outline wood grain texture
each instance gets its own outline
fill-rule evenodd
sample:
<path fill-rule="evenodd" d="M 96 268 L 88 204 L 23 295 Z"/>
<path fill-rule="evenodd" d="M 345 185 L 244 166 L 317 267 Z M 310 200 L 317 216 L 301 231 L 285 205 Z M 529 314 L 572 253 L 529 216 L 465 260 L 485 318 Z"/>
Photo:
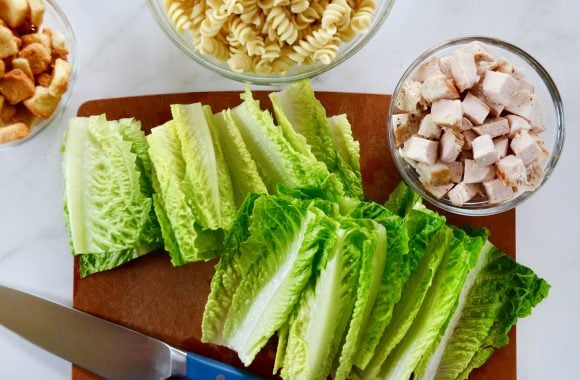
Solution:
<path fill-rule="evenodd" d="M 237 366 L 242 367 L 235 353 L 225 348 L 201 343 L 201 319 L 216 261 L 197 263 L 175 268 L 171 266 L 168 255 L 160 251 L 145 256 L 114 270 L 94 275 L 84 279 L 79 279 L 77 259 L 74 268 L 74 307 L 157 338 L 182 349 L 202 354 Z M 386 132 L 386 117 L 390 97 L 385 95 L 357 94 L 322 92 L 316 94 L 330 115 L 346 113 L 352 125 L 354 137 L 361 143 L 361 167 L 366 199 L 383 202 L 401 179 L 393 164 L 387 147 Z M 95 100 L 84 103 L 78 110 L 79 117 L 105 113 L 110 120 L 133 116 L 142 122 L 143 129 L 148 133 L 150 129 L 170 119 L 170 104 L 201 102 L 212 106 L 214 112 L 237 105 L 240 101 L 238 92 L 165 94 L 135 97 Z M 490 231 L 492 242 L 515 258 L 515 210 L 500 214 L 487 217 L 469 217 L 444 213 L 450 222 L 457 225 L 468 224 L 487 227 Z M 510 345 L 498 350 L 485 366 L 473 372 L 471 379 L 480 380 L 516 380 L 516 348 L 514 327 L 510 334 Z M 257 357 L 249 370 L 264 376 L 270 376 L 275 348 L 271 342 Z M 88 372 L 73 366 L 73 380 L 84 380 L 98 378 Z M 256 92 L 255 97 L 261 100 L 263 108 L 271 106 L 266 92 Z"/>

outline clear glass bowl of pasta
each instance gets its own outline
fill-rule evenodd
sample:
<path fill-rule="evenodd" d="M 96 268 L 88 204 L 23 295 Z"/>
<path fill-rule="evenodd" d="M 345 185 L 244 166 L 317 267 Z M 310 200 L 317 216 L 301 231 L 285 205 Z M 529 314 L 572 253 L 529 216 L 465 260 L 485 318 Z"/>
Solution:
<path fill-rule="evenodd" d="M 276 85 L 314 77 L 338 65 L 356 53 L 375 35 L 390 13 L 395 0 L 320 0 L 316 1 L 302 0 L 147 0 L 155 18 L 169 38 L 188 56 L 205 67 L 231 79 L 257 84 Z"/>

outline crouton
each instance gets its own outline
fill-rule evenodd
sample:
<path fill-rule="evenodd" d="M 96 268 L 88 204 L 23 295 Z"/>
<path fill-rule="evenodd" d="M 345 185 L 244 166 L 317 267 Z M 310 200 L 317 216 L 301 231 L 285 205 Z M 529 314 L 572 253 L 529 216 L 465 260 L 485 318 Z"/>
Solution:
<path fill-rule="evenodd" d="M 36 84 L 40 86 L 47 87 L 49 87 L 52 80 L 52 75 L 47 72 L 44 72 L 37 76 L 36 77 Z"/>
<path fill-rule="evenodd" d="M 6 123 L 7 122 L 11 121 L 14 116 L 16 112 L 16 107 L 5 101 L 3 96 L 0 96 L 3 100 L 2 101 L 3 104 L 0 113 L 0 120 L 1 120 Z"/>
<path fill-rule="evenodd" d="M 66 91 L 68 87 L 72 71 L 70 64 L 66 61 L 59 58 L 55 61 L 52 78 L 49 87 L 50 94 L 54 96 L 59 96 L 63 95 Z"/>
<path fill-rule="evenodd" d="M 11 30 L 4 26 L 0 26 L 0 59 L 3 59 L 9 57 L 18 53 L 18 47 L 15 39 Z"/>
<path fill-rule="evenodd" d="M 55 111 L 61 98 L 60 96 L 55 96 L 51 94 L 49 89 L 41 86 L 37 86 L 34 95 L 30 98 L 23 101 L 24 104 L 32 114 L 39 118 L 46 119 Z"/>
<path fill-rule="evenodd" d="M 22 42 L 25 47 L 31 44 L 36 42 L 40 43 L 49 51 L 51 51 L 52 46 L 51 37 L 44 33 L 29 33 L 31 34 L 26 34 L 21 36 Z"/>
<path fill-rule="evenodd" d="M 0 18 L 5 21 L 8 26 L 15 29 L 23 24 L 29 12 L 29 5 L 27 0 L 0 0 Z"/>
<path fill-rule="evenodd" d="M 0 93 L 2 93 L 8 102 L 13 105 L 33 96 L 35 92 L 35 87 L 33 82 L 21 69 L 14 69 L 4 75 L 0 80 Z"/>
<path fill-rule="evenodd" d="M 7 143 L 7 142 L 19 140 L 27 136 L 30 132 L 30 128 L 27 124 L 23 123 L 16 123 L 0 127 L 0 143 Z"/>
<path fill-rule="evenodd" d="M 12 61 L 12 68 L 15 69 L 19 69 L 23 71 L 31 80 L 34 80 L 34 74 L 33 74 L 29 64 L 28 60 L 23 58 L 14 58 Z"/>
<path fill-rule="evenodd" d="M 29 5 L 30 13 L 30 19 L 32 24 L 37 27 L 42 24 L 45 11 L 45 7 L 44 0 L 27 0 Z"/>
<path fill-rule="evenodd" d="M 45 48 L 41 43 L 35 42 L 29 45 L 24 47 L 18 54 L 19 58 L 24 58 L 28 60 L 32 71 L 34 75 L 39 74 L 47 70 L 50 64 L 52 59 L 50 51 Z"/>

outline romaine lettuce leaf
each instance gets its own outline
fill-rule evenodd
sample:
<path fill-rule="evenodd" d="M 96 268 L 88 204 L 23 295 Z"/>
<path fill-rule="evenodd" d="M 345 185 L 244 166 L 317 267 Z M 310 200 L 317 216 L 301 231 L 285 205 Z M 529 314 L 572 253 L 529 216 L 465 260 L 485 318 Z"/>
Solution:
<path fill-rule="evenodd" d="M 346 114 L 342 114 L 329 117 L 328 118 L 329 127 L 333 141 L 334 147 L 342 160 L 347 164 L 354 173 L 360 173 L 360 145 L 358 141 L 354 139 L 350 122 L 349 122 Z"/>
<path fill-rule="evenodd" d="M 270 96 L 277 121 L 287 129 L 293 129 L 304 137 L 311 148 L 312 153 L 317 159 L 325 164 L 329 172 L 335 174 L 342 184 L 346 195 L 362 199 L 363 195 L 360 164 L 350 164 L 358 154 L 356 144 L 352 144 L 346 149 L 346 142 L 337 147 L 330 128 L 325 109 L 315 96 L 314 92 L 308 80 L 292 84 L 279 92 L 272 92 Z M 342 147 L 343 152 L 349 148 L 356 151 L 349 152 L 346 162 L 342 157 L 339 151 Z M 340 136 L 345 131 L 336 133 Z"/>

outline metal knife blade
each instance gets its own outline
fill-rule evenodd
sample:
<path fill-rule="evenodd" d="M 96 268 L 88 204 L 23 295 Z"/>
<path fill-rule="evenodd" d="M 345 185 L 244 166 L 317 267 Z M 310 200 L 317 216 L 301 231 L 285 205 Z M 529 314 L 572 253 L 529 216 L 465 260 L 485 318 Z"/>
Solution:
<path fill-rule="evenodd" d="M 257 377 L 213 360 L 179 350 L 161 341 L 97 317 L 21 291 L 0 285 L 0 324 L 42 348 L 103 377 L 111 379 L 135 379 L 144 380 L 163 379 L 173 376 L 186 376 L 191 379 L 217 378 L 228 379 L 256 379 Z"/>

